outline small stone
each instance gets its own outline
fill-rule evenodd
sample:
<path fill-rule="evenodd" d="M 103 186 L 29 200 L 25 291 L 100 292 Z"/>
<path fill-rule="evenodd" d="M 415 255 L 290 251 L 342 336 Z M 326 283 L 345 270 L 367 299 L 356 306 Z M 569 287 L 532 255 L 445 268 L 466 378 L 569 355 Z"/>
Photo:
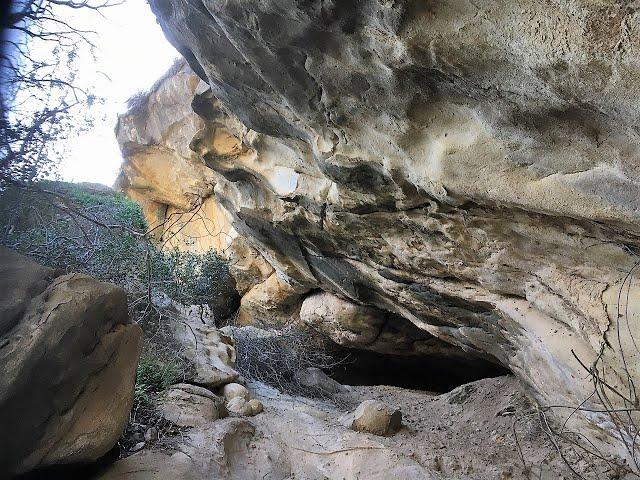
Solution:
<path fill-rule="evenodd" d="M 253 399 L 248 402 L 248 404 L 252 411 L 252 415 L 256 415 L 260 413 L 264 410 L 263 404 L 258 400 L 257 399 Z"/>
<path fill-rule="evenodd" d="M 148 442 L 153 441 L 158 439 L 158 431 L 155 427 L 151 427 L 146 430 L 146 431 L 144 435 L 144 439 Z"/>
<path fill-rule="evenodd" d="M 143 441 L 135 444 L 130 450 L 132 452 L 137 452 L 143 449 L 145 445 L 145 442 Z"/>
<path fill-rule="evenodd" d="M 249 403 L 242 397 L 238 396 L 232 398 L 227 404 L 227 408 L 229 412 L 237 415 L 246 416 L 253 416 L 253 410 Z"/>
<path fill-rule="evenodd" d="M 250 400 L 250 395 L 248 390 L 244 386 L 237 383 L 228 383 L 223 388 L 223 396 L 228 402 L 234 398 L 238 397 L 242 398 L 246 401 Z"/>
<path fill-rule="evenodd" d="M 354 413 L 353 421 L 351 427 L 354 430 L 382 436 L 386 436 L 394 434 L 401 428 L 402 422 L 402 413 L 397 409 L 393 408 L 382 402 L 374 400 L 364 400 L 358 407 Z"/>

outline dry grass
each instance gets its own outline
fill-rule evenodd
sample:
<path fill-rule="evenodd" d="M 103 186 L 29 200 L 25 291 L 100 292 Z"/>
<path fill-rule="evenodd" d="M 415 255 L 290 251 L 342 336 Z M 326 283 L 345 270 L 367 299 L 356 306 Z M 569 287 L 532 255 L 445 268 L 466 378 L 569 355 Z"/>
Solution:
<path fill-rule="evenodd" d="M 279 330 L 273 329 L 264 330 L 252 327 L 235 328 L 233 332 L 236 351 L 236 370 L 248 380 L 260 381 L 290 395 L 299 395 L 308 397 L 328 399 L 332 397 L 322 390 L 303 385 L 295 378 L 295 373 L 313 367 L 328 371 L 347 360 L 335 351 L 329 350 L 324 342 L 319 339 L 311 330 L 304 330 L 294 325 Z"/>

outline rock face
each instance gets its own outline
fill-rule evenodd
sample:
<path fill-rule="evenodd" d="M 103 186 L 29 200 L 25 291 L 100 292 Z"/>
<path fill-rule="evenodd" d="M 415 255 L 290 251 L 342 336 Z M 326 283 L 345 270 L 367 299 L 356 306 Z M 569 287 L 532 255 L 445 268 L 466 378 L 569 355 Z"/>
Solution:
<path fill-rule="evenodd" d="M 140 136 L 118 137 L 123 145 L 163 146 L 168 171 L 180 171 L 186 157 L 212 188 L 215 201 L 228 212 L 234 231 L 244 237 L 294 291 L 322 290 L 354 304 L 373 308 L 404 318 L 428 334 L 472 354 L 489 356 L 512 370 L 544 406 L 584 406 L 568 422 L 603 450 L 633 459 L 634 418 L 602 411 L 604 406 L 625 409 L 638 404 L 633 381 L 638 378 L 639 357 L 634 338 L 640 337 L 640 287 L 629 273 L 637 265 L 640 228 L 640 116 L 640 11 L 635 3 L 580 0 L 493 2 L 346 1 L 341 2 L 152 0 L 151 5 L 167 36 L 211 90 L 193 89 L 178 109 L 166 98 L 166 110 L 198 113 L 200 123 L 172 145 Z M 606 372 L 606 385 L 593 381 L 585 371 Z M 145 192 L 146 198 L 164 202 L 168 200 Z M 150 165 L 144 177 L 152 178 L 156 167 Z M 135 165 L 137 156 L 127 155 L 128 164 Z M 187 189 L 184 198 L 190 198 L 197 189 Z"/>
<path fill-rule="evenodd" d="M 194 373 L 190 380 L 195 383 L 203 385 L 210 389 L 237 380 L 239 375 L 234 369 L 236 354 L 232 340 L 211 325 L 202 323 L 192 315 L 182 315 L 179 322 L 175 322 L 172 326 L 175 341 L 181 348 L 181 355 L 193 365 Z"/>
<path fill-rule="evenodd" d="M 204 164 L 200 155 L 192 149 L 191 139 L 205 130 L 205 121 L 190 107 L 194 97 L 208 88 L 207 84 L 194 74 L 184 61 L 179 61 L 145 94 L 140 94 L 130 100 L 130 110 L 118 119 L 116 134 L 125 161 L 115 186 L 141 205 L 150 230 L 163 249 L 176 249 L 196 253 L 202 253 L 214 250 L 219 254 L 230 259 L 230 270 L 235 279 L 238 292 L 243 295 L 273 275 L 274 269 L 258 251 L 237 235 L 232 223 L 232 216 L 212 194 L 219 176 Z M 241 307 L 240 316 L 249 324 L 254 317 L 277 318 L 285 317 L 277 303 L 268 299 L 274 288 L 284 287 L 287 283 L 272 280 L 251 293 Z M 220 152 L 231 154 L 235 152 L 237 140 L 232 135 L 213 135 L 206 140 Z M 281 295 L 286 301 L 290 295 L 288 285 Z"/>
<path fill-rule="evenodd" d="M 255 430 L 251 424 L 241 419 L 229 418 L 210 423 L 204 428 L 193 428 L 186 432 L 184 442 L 178 445 L 175 452 L 149 450 L 140 452 L 115 463 L 96 479 L 101 480 L 153 480 L 157 479 L 170 480 L 200 480 L 206 478 L 219 478 L 224 479 L 239 478 L 252 478 L 232 475 L 230 473 L 242 468 L 240 464 L 248 459 L 244 454 Z"/>
<path fill-rule="evenodd" d="M 241 300 L 237 318 L 237 323 L 241 325 L 263 324 L 268 325 L 284 325 L 296 319 L 302 302 L 303 294 L 307 292 L 308 288 L 301 287 L 294 282 L 289 282 L 286 276 L 282 276 L 275 272 L 245 293 Z"/>
<path fill-rule="evenodd" d="M 173 350 L 185 367 L 184 380 L 193 383 L 212 389 L 237 380 L 240 374 L 234 369 L 236 358 L 236 353 L 232 339 L 223 333 L 214 326 L 209 306 L 196 305 L 192 306 L 185 306 L 172 301 L 166 294 L 156 293 L 153 298 L 154 306 L 161 314 L 161 321 L 147 327 Z"/>
<path fill-rule="evenodd" d="M 142 332 L 137 325 L 132 324 L 128 315 L 125 294 L 120 288 L 80 274 L 59 275 L 54 270 L 41 266 L 3 247 L 0 251 L 0 320 L 0 423 L 3 433 L 0 437 L 0 476 L 25 472 L 38 467 L 95 461 L 115 445 L 126 424 L 133 401 L 133 388 Z"/>
<path fill-rule="evenodd" d="M 319 292 L 307 296 L 301 304 L 300 317 L 302 322 L 323 334 L 339 345 L 350 348 L 369 350 L 379 353 L 397 355 L 436 355 L 443 357 L 464 359 L 472 357 L 461 349 L 441 340 L 422 330 L 418 329 L 410 322 L 401 316 L 372 307 L 357 304 L 327 292 Z"/>
<path fill-rule="evenodd" d="M 202 87 L 202 83 L 183 62 L 177 62 L 151 89 L 150 93 L 139 95 L 130 100 L 130 111 L 119 118 L 116 133 L 123 155 L 127 159 L 116 182 L 117 187 L 141 205 L 149 226 L 158 239 L 162 240 L 164 246 L 199 252 L 211 250 L 224 251 L 236 235 L 230 222 L 229 214 L 213 199 L 209 200 L 216 182 L 216 175 L 203 164 L 197 155 L 190 150 L 188 142 L 204 125 L 203 120 L 191 109 L 190 100 Z"/>

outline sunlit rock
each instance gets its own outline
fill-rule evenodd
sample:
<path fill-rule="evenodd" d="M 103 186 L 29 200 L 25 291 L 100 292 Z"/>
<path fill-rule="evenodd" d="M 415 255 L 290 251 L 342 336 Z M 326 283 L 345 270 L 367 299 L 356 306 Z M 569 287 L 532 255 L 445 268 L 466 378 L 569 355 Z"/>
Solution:
<path fill-rule="evenodd" d="M 351 428 L 357 431 L 383 436 L 391 435 L 397 432 L 402 426 L 402 413 L 398 410 L 380 401 L 370 400 L 364 400 L 357 408 L 353 414 L 353 421 Z"/>
<path fill-rule="evenodd" d="M 500 5 L 490 2 L 299 2 L 181 1 L 155 0 L 150 2 L 165 32 L 210 90 L 198 89 L 177 110 L 190 105 L 204 123 L 174 151 L 189 146 L 214 177 L 213 196 L 230 215 L 232 226 L 274 269 L 278 280 L 300 292 L 322 290 L 361 306 L 372 307 L 409 321 L 425 332 L 470 354 L 487 356 L 512 370 L 542 406 L 583 407 L 580 411 L 553 409 L 549 413 L 579 432 L 600 449 L 623 456 L 633 463 L 636 432 L 628 415 L 610 411 L 638 405 L 633 381 L 638 379 L 640 324 L 640 287 L 629 273 L 637 263 L 640 227 L 639 155 L 640 17 L 635 6 L 622 2 L 531 2 L 523 0 Z M 606 374 L 608 411 L 594 392 L 593 365 Z M 271 298 L 263 296 L 252 305 L 267 304 Z"/>

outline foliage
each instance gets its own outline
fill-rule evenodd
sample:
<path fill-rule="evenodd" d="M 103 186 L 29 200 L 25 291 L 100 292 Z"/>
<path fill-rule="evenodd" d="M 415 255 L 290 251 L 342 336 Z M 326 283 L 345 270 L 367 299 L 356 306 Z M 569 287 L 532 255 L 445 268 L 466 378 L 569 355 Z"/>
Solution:
<path fill-rule="evenodd" d="M 42 187 L 62 196 L 56 197 L 38 192 L 24 191 L 18 188 L 7 188 L 0 198 L 0 204 L 2 236 L 1 243 L 34 258 L 41 263 L 69 271 L 80 271 L 121 285 L 131 293 L 144 289 L 146 248 L 137 235 L 143 235 L 146 225 L 137 205 L 125 199 L 114 196 L 110 190 L 87 189 L 49 182 L 42 182 Z M 72 209 L 77 209 L 87 216 L 98 219 L 105 224 L 122 226 L 117 229 L 104 228 L 86 219 L 66 213 Z"/>
<path fill-rule="evenodd" d="M 109 195 L 93 193 L 88 192 L 78 189 L 73 189 L 70 193 L 73 201 L 83 208 L 94 209 L 108 209 L 114 211 L 116 219 L 136 231 L 143 232 L 148 228 L 146 221 L 139 206 L 134 202 L 130 200 L 120 192 L 114 192 Z"/>
<path fill-rule="evenodd" d="M 172 282 L 165 287 L 164 291 L 174 300 L 185 305 L 198 305 L 209 304 L 217 318 L 226 318 L 234 312 L 239 305 L 239 298 L 235 288 L 235 283 L 229 271 L 228 263 L 214 251 L 210 251 L 204 254 L 197 254 L 172 250 L 165 258 L 167 266 L 172 273 Z"/>
<path fill-rule="evenodd" d="M 157 353 L 152 349 L 146 349 L 140 357 L 137 369 L 135 388 L 135 401 L 151 407 L 154 403 L 154 395 L 170 386 L 183 380 L 184 376 L 184 372 L 182 367 L 177 361 L 164 358 Z"/>
<path fill-rule="evenodd" d="M 37 190 L 9 187 L 0 193 L 0 243 L 32 257 L 40 263 L 56 268 L 87 273 L 97 278 L 118 284 L 127 291 L 131 310 L 145 315 L 153 312 L 152 293 L 159 291 L 166 293 L 172 300 L 187 305 L 215 305 L 214 315 L 231 315 L 237 306 L 237 296 L 226 260 L 212 252 L 202 255 L 180 251 L 160 252 L 145 233 L 148 227 L 138 205 L 108 188 L 94 185 L 76 185 L 59 182 L 39 182 Z"/>

